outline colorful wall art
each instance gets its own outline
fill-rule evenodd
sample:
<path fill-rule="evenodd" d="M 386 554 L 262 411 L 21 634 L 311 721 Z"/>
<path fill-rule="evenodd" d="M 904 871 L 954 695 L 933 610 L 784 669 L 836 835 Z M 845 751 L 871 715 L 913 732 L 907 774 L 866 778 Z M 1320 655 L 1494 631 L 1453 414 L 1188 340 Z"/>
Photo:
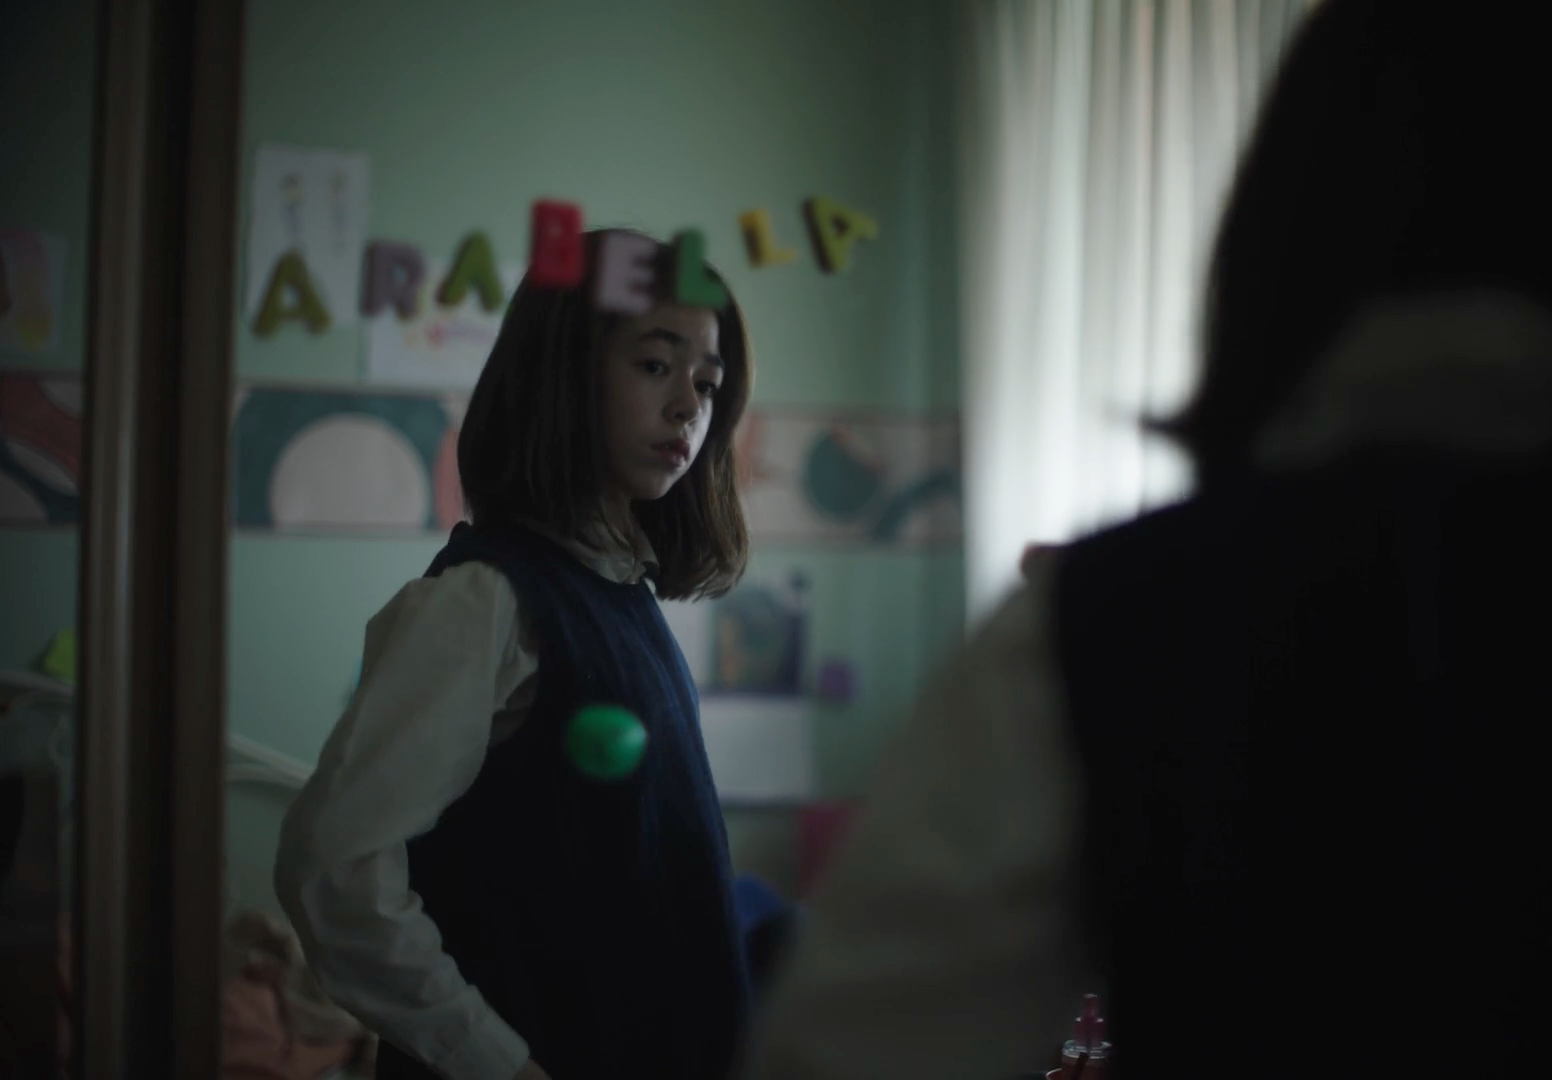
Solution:
<path fill-rule="evenodd" d="M 461 394 L 391 393 L 365 388 L 320 389 L 254 386 L 242 393 L 234 423 L 235 519 L 238 527 L 293 531 L 401 534 L 449 529 L 462 515 L 456 470 L 456 433 L 467 398 Z M 758 542 L 831 545 L 937 546 L 957 544 L 962 536 L 958 426 L 954 416 L 921 418 L 809 410 L 752 410 L 738 433 L 745 470 L 741 483 L 752 537 Z"/>
<path fill-rule="evenodd" d="M 0 228 L 0 350 L 30 355 L 52 355 L 59 352 L 64 285 L 65 242 L 62 237 L 28 228 Z"/>
<path fill-rule="evenodd" d="M 751 534 L 773 542 L 933 546 L 959 543 L 962 533 L 959 431 L 957 417 L 916 418 L 871 414 L 844 414 L 808 409 L 751 410 L 739 430 L 739 452 L 745 472 L 741 483 Z"/>
<path fill-rule="evenodd" d="M 794 696 L 803 693 L 804 661 L 806 645 L 808 579 L 802 572 L 795 570 L 780 578 L 751 576 L 729 595 L 709 604 L 710 640 L 703 645 L 705 668 L 699 683 L 705 693 L 777 696 Z"/>
<path fill-rule="evenodd" d="M 249 387 L 239 394 L 233 429 L 233 508 L 237 527 L 280 531 L 405 535 L 449 530 L 463 513 L 456 468 L 456 436 L 465 405 L 462 397 L 280 387 Z"/>
<path fill-rule="evenodd" d="M 0 526 L 74 524 L 79 518 L 79 486 L 82 452 L 82 383 L 75 373 L 15 372 L 0 372 Z"/>

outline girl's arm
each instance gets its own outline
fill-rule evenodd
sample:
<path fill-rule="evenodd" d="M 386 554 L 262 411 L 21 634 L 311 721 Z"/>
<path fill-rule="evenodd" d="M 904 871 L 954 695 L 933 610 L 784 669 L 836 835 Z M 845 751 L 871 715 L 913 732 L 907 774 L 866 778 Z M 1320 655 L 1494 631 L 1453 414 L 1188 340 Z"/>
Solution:
<path fill-rule="evenodd" d="M 862 813 L 821 885 L 752 1048 L 753 1080 L 834 1080 L 885 1075 L 900 1080 L 1013 1076 L 1037 1066 L 1058 1046 L 1080 989 L 1073 906 L 1078 779 L 1060 705 L 1057 667 L 1047 630 L 1049 562 L 1028 567 L 1030 580 L 930 685 L 881 767 Z"/>
<path fill-rule="evenodd" d="M 275 889 L 301 940 L 311 967 L 328 996 L 384 1038 L 453 1080 L 514 1077 L 529 1064 L 528 1046 L 464 980 L 442 946 L 439 931 L 409 888 L 406 842 L 431 828 L 444 809 L 468 790 L 481 768 L 492 734 L 492 718 L 537 668 L 533 652 L 519 640 L 517 599 L 498 571 L 482 564 L 465 564 L 409 584 L 368 624 L 361 684 L 321 752 L 318 768 L 286 814 L 275 866 Z"/>

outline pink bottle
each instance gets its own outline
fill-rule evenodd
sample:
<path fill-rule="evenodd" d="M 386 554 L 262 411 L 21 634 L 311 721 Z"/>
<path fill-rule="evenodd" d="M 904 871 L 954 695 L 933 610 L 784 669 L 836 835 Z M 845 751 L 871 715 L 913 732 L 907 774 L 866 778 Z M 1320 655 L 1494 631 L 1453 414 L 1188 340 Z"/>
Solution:
<path fill-rule="evenodd" d="M 1073 1036 L 1063 1047 L 1060 1077 L 1065 1080 L 1104 1080 L 1113 1051 L 1111 1044 L 1105 1040 L 1105 1021 L 1099 1012 L 1099 1000 L 1096 994 L 1087 994 L 1082 999 L 1080 1013 L 1075 1021 Z"/>

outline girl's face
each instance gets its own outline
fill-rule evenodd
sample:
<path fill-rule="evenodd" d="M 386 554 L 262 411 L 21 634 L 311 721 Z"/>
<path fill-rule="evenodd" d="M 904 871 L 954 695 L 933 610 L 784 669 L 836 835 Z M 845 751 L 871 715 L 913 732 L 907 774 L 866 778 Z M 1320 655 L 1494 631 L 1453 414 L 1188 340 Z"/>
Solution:
<path fill-rule="evenodd" d="M 601 442 L 605 507 L 611 516 L 628 511 L 631 502 L 660 499 L 687 472 L 702 447 L 711 423 L 715 395 L 724 377 L 724 364 L 718 353 L 718 321 L 710 309 L 664 304 L 615 328 L 600 360 Z"/>

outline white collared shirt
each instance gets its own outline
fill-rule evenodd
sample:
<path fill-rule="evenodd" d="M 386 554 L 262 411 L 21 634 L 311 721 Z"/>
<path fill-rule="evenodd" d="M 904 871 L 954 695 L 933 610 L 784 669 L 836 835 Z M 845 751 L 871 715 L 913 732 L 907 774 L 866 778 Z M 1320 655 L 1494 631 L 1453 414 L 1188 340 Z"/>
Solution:
<path fill-rule="evenodd" d="M 321 752 L 316 770 L 284 817 L 275 869 L 275 890 L 302 943 L 310 966 L 327 995 L 383 1038 L 452 1080 L 508 1080 L 529 1060 L 529 1046 L 464 979 L 442 947 L 440 933 L 409 886 L 406 842 L 430 830 L 443 811 L 471 787 L 489 749 L 515 732 L 533 703 L 539 656 L 519 600 L 501 570 L 472 561 L 406 584 L 367 625 L 360 684 Z M 612 582 L 639 583 L 656 563 L 650 544 L 638 530 L 628 547 L 595 528 L 591 546 L 556 539 L 582 563 Z"/>

